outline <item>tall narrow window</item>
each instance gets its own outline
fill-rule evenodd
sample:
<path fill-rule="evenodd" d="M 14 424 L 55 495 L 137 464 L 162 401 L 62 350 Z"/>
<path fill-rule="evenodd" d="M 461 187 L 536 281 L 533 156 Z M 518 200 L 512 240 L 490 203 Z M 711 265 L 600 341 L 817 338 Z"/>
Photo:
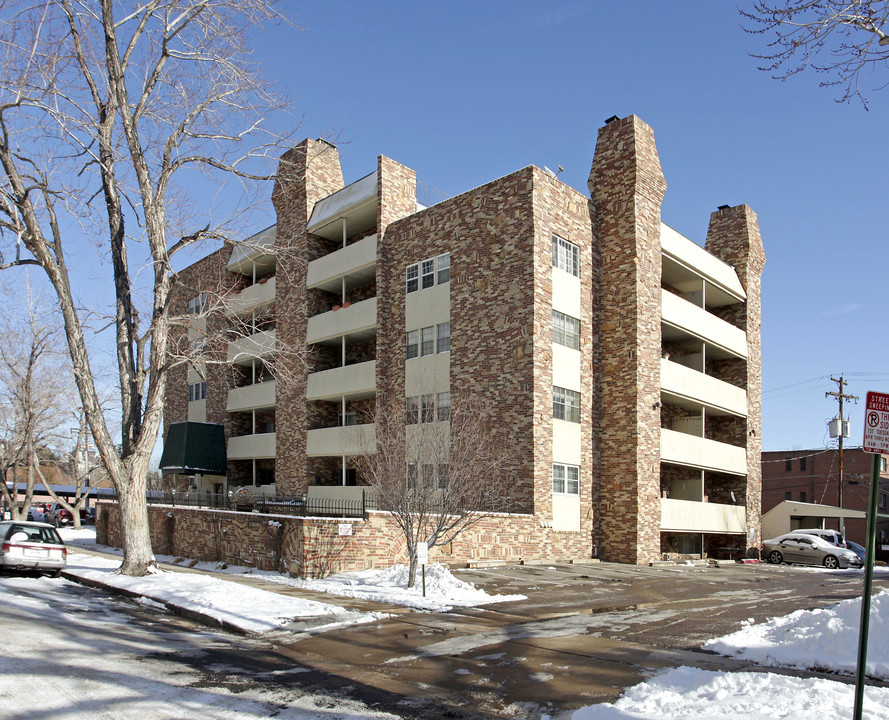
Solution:
<path fill-rule="evenodd" d="M 417 263 L 412 265 L 408 265 L 406 269 L 406 292 L 407 294 L 415 292 L 419 289 L 418 278 L 419 280 L 419 267 Z"/>
<path fill-rule="evenodd" d="M 450 404 L 451 406 L 450 392 L 437 393 L 436 406 L 437 404 L 437 417 L 439 421 L 448 421 L 450 418 Z"/>
<path fill-rule="evenodd" d="M 187 314 L 201 314 L 206 309 L 207 303 L 207 293 L 201 293 L 196 296 L 188 300 Z"/>
<path fill-rule="evenodd" d="M 437 334 L 437 346 L 436 353 L 450 352 L 450 322 L 447 323 L 441 323 L 436 326 Z"/>
<path fill-rule="evenodd" d="M 417 424 L 419 420 L 419 412 L 418 397 L 408 397 L 406 400 L 406 424 Z"/>
<path fill-rule="evenodd" d="M 435 466 L 432 464 L 423 463 L 422 466 L 422 485 L 424 490 L 430 490 L 434 489 L 436 483 L 435 470 Z"/>
<path fill-rule="evenodd" d="M 412 490 L 416 488 L 417 476 L 417 463 L 411 462 L 407 463 L 406 474 L 406 482 L 408 490 Z"/>
<path fill-rule="evenodd" d="M 553 342 L 575 349 L 580 349 L 580 322 L 578 319 L 554 310 L 553 313 Z"/>
<path fill-rule="evenodd" d="M 421 264 L 422 269 L 421 274 L 421 289 L 427 289 L 433 287 L 435 283 L 435 264 L 434 259 L 423 260 Z"/>
<path fill-rule="evenodd" d="M 579 247 L 553 234 L 552 245 L 552 265 L 573 275 L 579 277 Z"/>
<path fill-rule="evenodd" d="M 554 418 L 571 422 L 580 422 L 580 393 L 572 390 L 557 387 L 553 387 L 553 414 Z"/>
<path fill-rule="evenodd" d="M 800 470 L 804 472 L 807 468 L 807 458 L 805 457 L 801 457 L 800 460 Z"/>
<path fill-rule="evenodd" d="M 555 493 L 579 495 L 579 467 L 574 465 L 568 465 L 560 463 L 553 463 L 553 492 Z"/>
<path fill-rule="evenodd" d="M 409 359 L 418 357 L 419 351 L 419 331 L 415 330 L 406 332 L 406 358 Z"/>
<path fill-rule="evenodd" d="M 423 395 L 421 399 L 421 422 L 425 423 L 434 422 L 435 418 L 435 414 L 434 395 L 429 394 L 427 395 Z"/>
<path fill-rule="evenodd" d="M 423 356 L 434 354 L 435 350 L 435 328 L 431 326 L 421 330 L 421 342 L 420 355 Z"/>
<path fill-rule="evenodd" d="M 444 284 L 449 282 L 450 278 L 450 256 L 449 252 L 441 255 L 436 258 L 437 284 Z"/>
<path fill-rule="evenodd" d="M 437 466 L 438 482 L 438 489 L 441 491 L 446 491 L 449 487 L 449 463 L 442 463 Z"/>

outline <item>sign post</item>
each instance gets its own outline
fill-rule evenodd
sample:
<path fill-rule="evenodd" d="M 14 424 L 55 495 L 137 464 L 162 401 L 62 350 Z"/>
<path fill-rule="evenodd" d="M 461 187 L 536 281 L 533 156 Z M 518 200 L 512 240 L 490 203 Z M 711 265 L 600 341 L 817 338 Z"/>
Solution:
<path fill-rule="evenodd" d="M 875 546 L 877 510 L 879 489 L 881 454 L 889 451 L 889 394 L 872 392 L 868 392 L 865 413 L 863 451 L 873 454 L 872 461 L 870 494 L 865 543 L 865 575 L 862 596 L 856 683 L 853 720 L 861 720 L 863 708 L 863 696 L 867 654 Z"/>
<path fill-rule="evenodd" d="M 427 596 L 426 595 L 425 568 L 428 563 L 428 542 L 417 542 L 416 552 L 417 554 L 417 562 L 421 565 L 422 579 L 422 589 L 423 597 Z"/>

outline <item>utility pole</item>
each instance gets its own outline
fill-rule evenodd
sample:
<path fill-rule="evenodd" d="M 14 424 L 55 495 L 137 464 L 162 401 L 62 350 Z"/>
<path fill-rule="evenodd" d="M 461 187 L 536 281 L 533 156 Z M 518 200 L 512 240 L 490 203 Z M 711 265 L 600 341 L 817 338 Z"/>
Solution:
<path fill-rule="evenodd" d="M 845 427 L 844 412 L 843 408 L 844 400 L 854 400 L 857 404 L 858 396 L 850 395 L 844 393 L 844 387 L 848 384 L 844 380 L 842 373 L 839 378 L 830 377 L 830 381 L 838 383 L 838 392 L 825 392 L 826 397 L 832 396 L 837 398 L 839 405 L 839 428 L 838 432 L 839 450 L 838 504 L 838 507 L 843 508 L 843 472 L 844 468 L 843 459 L 844 435 Z"/>

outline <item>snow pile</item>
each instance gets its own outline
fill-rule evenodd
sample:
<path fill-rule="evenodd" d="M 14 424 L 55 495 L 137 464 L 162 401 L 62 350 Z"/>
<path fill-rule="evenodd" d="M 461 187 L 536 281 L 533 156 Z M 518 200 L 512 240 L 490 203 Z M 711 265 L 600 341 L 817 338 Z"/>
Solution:
<path fill-rule="evenodd" d="M 854 703 L 854 686 L 826 679 L 788 677 L 771 673 L 721 673 L 680 666 L 630 689 L 617 702 L 586 707 L 575 711 L 570 720 L 615 720 L 620 719 L 723 720 L 727 718 L 743 718 L 747 720 L 810 720 L 814 718 L 840 718 L 849 716 Z M 889 710 L 889 689 L 869 687 L 865 691 L 863 714 L 864 720 L 879 720 L 886 717 Z"/>
<path fill-rule="evenodd" d="M 762 665 L 833 671 L 854 674 L 856 670 L 861 604 L 861 598 L 853 598 L 828 608 L 803 610 L 756 625 L 750 625 L 732 634 L 709 641 L 702 649 L 756 662 Z M 867 675 L 889 680 L 889 592 L 884 591 L 872 597 L 868 650 Z"/>
<path fill-rule="evenodd" d="M 413 608 L 436 611 L 446 611 L 454 607 L 471 607 L 499 602 L 515 601 L 526 599 L 525 595 L 491 595 L 467 582 L 455 578 L 447 566 L 439 564 L 425 566 L 425 598 L 423 592 L 422 570 L 418 568 L 414 588 L 407 588 L 409 567 L 400 564 L 383 570 L 371 570 L 343 573 L 320 580 L 295 581 L 298 587 L 348 597 L 391 603 Z"/>

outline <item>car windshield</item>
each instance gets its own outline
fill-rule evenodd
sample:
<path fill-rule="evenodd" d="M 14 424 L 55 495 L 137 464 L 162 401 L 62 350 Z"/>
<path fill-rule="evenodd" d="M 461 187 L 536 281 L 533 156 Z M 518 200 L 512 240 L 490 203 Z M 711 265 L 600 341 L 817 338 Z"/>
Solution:
<path fill-rule="evenodd" d="M 22 542 L 57 544 L 63 544 L 63 542 L 55 529 L 51 527 L 44 527 L 12 523 L 6 526 L 7 532 L 2 535 L 7 539 L 18 533 L 24 533 L 28 538 Z"/>

